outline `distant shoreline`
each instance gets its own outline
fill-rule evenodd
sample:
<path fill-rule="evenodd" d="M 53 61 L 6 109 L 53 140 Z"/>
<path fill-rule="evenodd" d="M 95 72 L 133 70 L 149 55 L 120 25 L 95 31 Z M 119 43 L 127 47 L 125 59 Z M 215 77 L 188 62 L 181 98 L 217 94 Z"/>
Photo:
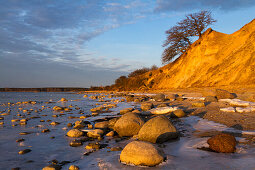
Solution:
<path fill-rule="evenodd" d="M 47 87 L 45 88 L 0 88 L 0 92 L 63 92 L 80 91 L 86 91 L 90 88 L 84 88 L 68 87 Z"/>

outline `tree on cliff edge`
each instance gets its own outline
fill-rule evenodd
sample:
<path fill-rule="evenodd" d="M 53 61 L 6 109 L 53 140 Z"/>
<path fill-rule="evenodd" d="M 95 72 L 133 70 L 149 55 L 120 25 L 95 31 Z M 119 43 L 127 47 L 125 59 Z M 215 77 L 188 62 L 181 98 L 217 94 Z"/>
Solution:
<path fill-rule="evenodd" d="M 199 39 L 202 35 L 202 34 L 207 27 L 213 23 L 217 21 L 213 19 L 211 15 L 211 12 L 207 11 L 199 11 L 201 12 L 186 15 L 185 19 L 179 22 L 174 26 L 168 30 L 166 31 L 167 37 L 162 47 L 166 47 L 162 55 L 162 63 L 165 64 L 169 62 L 175 58 L 177 56 L 184 53 L 192 43 L 191 38 L 191 37 L 195 36 L 199 36 Z"/>

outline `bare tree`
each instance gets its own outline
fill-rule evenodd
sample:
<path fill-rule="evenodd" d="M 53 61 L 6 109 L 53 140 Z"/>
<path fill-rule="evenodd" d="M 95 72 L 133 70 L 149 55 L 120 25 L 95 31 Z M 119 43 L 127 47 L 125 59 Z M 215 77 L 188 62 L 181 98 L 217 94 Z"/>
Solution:
<path fill-rule="evenodd" d="M 191 38 L 193 36 L 199 36 L 200 39 L 202 35 L 202 34 L 207 27 L 213 23 L 217 21 L 211 17 L 211 12 L 207 11 L 201 11 L 201 12 L 190 14 L 187 15 L 185 19 L 177 23 L 177 25 L 173 27 L 166 31 L 167 36 L 166 40 L 162 47 L 166 47 L 162 55 L 162 63 L 164 64 L 169 62 L 175 58 L 177 56 L 184 53 L 189 47 L 192 43 Z"/>

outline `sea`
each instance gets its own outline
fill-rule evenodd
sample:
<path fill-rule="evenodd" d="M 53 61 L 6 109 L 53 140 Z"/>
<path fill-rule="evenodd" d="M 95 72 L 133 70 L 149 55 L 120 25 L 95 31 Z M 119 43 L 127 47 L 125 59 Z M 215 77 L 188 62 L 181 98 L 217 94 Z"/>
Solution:
<path fill-rule="evenodd" d="M 0 127 L 0 169 L 5 170 L 14 168 L 18 168 L 26 170 L 35 170 L 40 169 L 54 162 L 62 165 L 62 169 L 67 170 L 70 165 L 75 165 L 83 169 L 126 169 L 130 170 L 141 169 L 178 169 L 182 170 L 191 169 L 255 169 L 255 144 L 246 145 L 245 138 L 237 137 L 239 142 L 236 153 L 226 154 L 206 151 L 198 148 L 208 147 L 207 143 L 208 137 L 203 137 L 195 135 L 197 132 L 224 131 L 236 132 L 236 129 L 229 128 L 224 125 L 213 122 L 194 116 L 185 117 L 174 121 L 175 125 L 182 135 L 178 140 L 170 141 L 160 145 L 166 156 L 166 160 L 158 166 L 150 167 L 124 165 L 119 160 L 120 151 L 110 151 L 110 147 L 120 147 L 124 148 L 133 139 L 118 140 L 115 138 L 106 137 L 100 142 L 109 146 L 87 155 L 83 155 L 86 152 L 85 145 L 92 141 L 85 142 L 81 147 L 72 147 L 68 144 L 73 140 L 65 135 L 71 129 L 67 127 L 67 123 L 74 123 L 79 120 L 79 117 L 85 115 L 91 115 L 90 109 L 105 104 L 113 103 L 114 99 L 117 107 L 97 116 L 92 116 L 85 119 L 93 124 L 96 121 L 106 119 L 110 117 L 118 117 L 119 110 L 131 107 L 139 109 L 140 105 L 139 103 L 116 102 L 120 97 L 107 98 L 103 101 L 98 101 L 89 97 L 94 96 L 103 96 L 99 94 L 90 93 L 85 99 L 84 94 L 80 94 L 71 92 L 0 92 L 0 122 L 5 122 Z M 60 114 L 52 110 L 53 106 L 70 107 L 71 111 Z M 29 118 L 26 125 L 21 125 L 13 120 L 20 119 L 24 119 Z M 18 154 L 19 150 L 29 149 L 32 151 L 22 155 Z M 16 104 L 16 102 L 34 101 L 37 103 L 31 104 L 32 103 Z M 46 128 L 51 131 L 47 133 L 42 133 L 41 131 Z M 62 98 L 66 98 L 68 102 L 58 102 Z M 54 126 L 49 123 L 58 122 L 59 124 Z M 21 142 L 15 142 L 19 139 L 25 139 Z M 21 134 L 26 131 L 26 135 Z"/>

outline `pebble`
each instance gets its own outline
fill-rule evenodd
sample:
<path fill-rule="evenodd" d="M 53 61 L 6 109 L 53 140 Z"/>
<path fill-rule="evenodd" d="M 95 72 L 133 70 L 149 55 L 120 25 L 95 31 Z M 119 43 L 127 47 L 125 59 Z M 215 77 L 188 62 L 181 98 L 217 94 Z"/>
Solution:
<path fill-rule="evenodd" d="M 17 153 L 21 155 L 24 154 L 31 152 L 31 149 L 25 149 L 20 151 Z"/>

